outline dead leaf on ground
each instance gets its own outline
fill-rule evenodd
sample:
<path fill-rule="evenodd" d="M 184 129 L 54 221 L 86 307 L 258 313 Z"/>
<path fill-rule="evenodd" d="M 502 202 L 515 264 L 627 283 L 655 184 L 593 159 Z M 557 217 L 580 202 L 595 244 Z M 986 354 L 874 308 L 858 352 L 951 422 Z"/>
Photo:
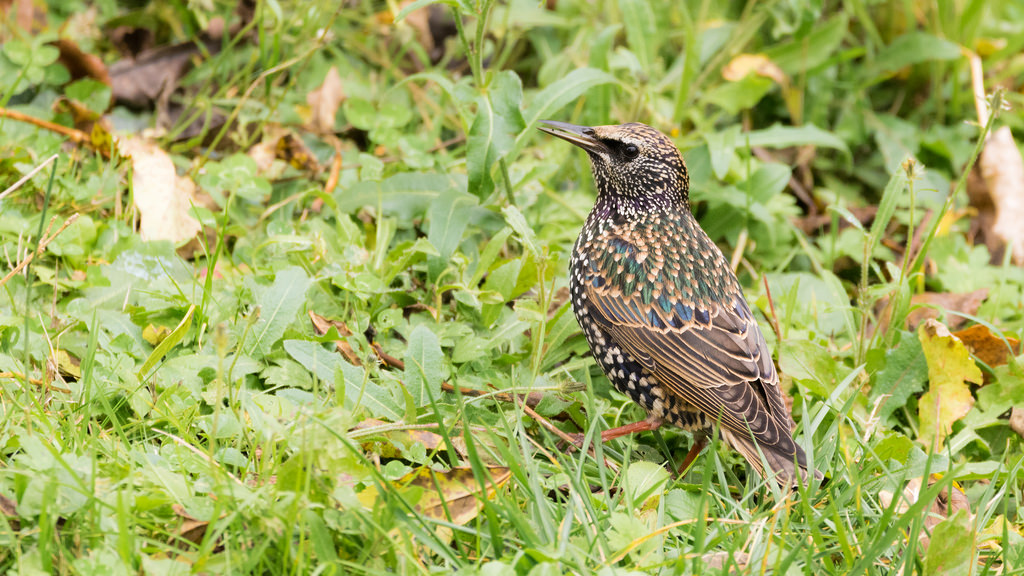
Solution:
<path fill-rule="evenodd" d="M 1003 126 L 991 134 L 978 161 L 981 174 L 994 206 L 995 216 L 990 232 L 1012 251 L 1013 262 L 1019 266 L 1024 265 L 1024 186 L 1024 161 L 1008 126 Z"/>
<path fill-rule="evenodd" d="M 978 324 L 965 329 L 952 333 L 963 342 L 974 356 L 990 367 L 994 367 L 1006 364 L 1011 354 L 1015 356 L 1021 353 L 1020 341 L 1011 337 L 1002 338 L 996 335 L 985 325 Z"/>
<path fill-rule="evenodd" d="M 918 441 L 932 448 L 939 448 L 951 431 L 953 423 L 964 417 L 974 405 L 975 399 L 966 382 L 983 383 L 982 372 L 971 358 L 965 345 L 942 324 L 930 318 L 918 328 L 918 335 L 928 365 L 929 389 L 920 399 L 918 404 L 920 427 Z"/>
<path fill-rule="evenodd" d="M 192 516 L 179 504 L 173 504 L 172 509 L 177 515 L 183 519 L 182 525 L 177 532 L 178 537 L 182 540 L 190 542 L 195 545 L 201 545 L 210 522 L 201 520 Z M 188 548 L 188 546 L 182 541 L 178 541 L 179 548 Z M 223 549 L 222 545 L 218 544 L 215 549 L 219 551 Z"/>
<path fill-rule="evenodd" d="M 939 293 L 927 292 L 911 296 L 911 307 L 917 306 L 908 315 L 906 321 L 909 329 L 914 330 L 928 319 L 937 319 L 941 313 L 938 309 L 970 315 L 974 315 L 989 293 L 987 288 L 982 288 L 969 293 Z M 947 314 L 946 321 L 950 329 L 957 329 L 966 323 L 967 319 L 958 314 Z"/>
<path fill-rule="evenodd" d="M 6 519 L 6 520 L 11 527 L 16 533 L 20 528 L 20 516 L 17 510 L 17 503 L 13 500 L 0 493 L 0 512 Z"/>
<path fill-rule="evenodd" d="M 718 552 L 704 554 L 701 558 L 705 567 L 714 570 L 720 570 L 724 568 L 727 562 L 730 562 L 730 566 L 741 571 L 749 565 L 750 557 L 749 553 L 739 552 L 729 552 L 722 551 Z"/>
<path fill-rule="evenodd" d="M 268 125 L 264 127 L 262 140 L 250 149 L 248 154 L 256 163 L 261 173 L 268 178 L 273 179 L 280 177 L 283 169 L 271 172 L 274 165 L 274 161 L 279 159 L 297 169 L 316 174 L 321 171 L 321 167 L 315 156 L 302 139 L 292 131 L 280 125 Z"/>
<path fill-rule="evenodd" d="M 118 142 L 120 153 L 131 158 L 133 175 L 132 179 L 134 203 L 140 214 L 139 230 L 143 240 L 168 240 L 177 244 L 193 237 L 201 230 L 200 224 L 191 214 L 195 184 L 189 179 L 177 175 L 174 165 L 169 155 L 152 142 L 133 137 Z"/>
<path fill-rule="evenodd" d="M 464 525 L 474 519 L 482 508 L 481 500 L 493 498 L 498 488 L 505 484 L 511 476 L 509 467 L 493 467 L 487 469 L 489 479 L 478 479 L 471 468 L 453 468 L 446 472 L 439 472 L 423 467 L 409 474 L 392 484 L 393 488 L 401 489 L 411 487 L 422 488 L 422 495 L 414 507 L 417 511 L 425 516 L 439 520 L 449 520 L 457 525 Z M 372 509 L 378 497 L 378 488 L 374 485 L 359 493 L 358 498 L 365 507 Z M 482 483 L 486 489 L 481 489 Z"/>
<path fill-rule="evenodd" d="M 925 530 L 920 532 L 919 541 L 923 550 L 927 550 L 930 540 L 929 534 L 933 528 L 960 510 L 964 510 L 971 516 L 969 501 L 960 486 L 954 483 L 952 493 L 947 487 L 942 489 L 930 506 L 928 515 L 924 521 Z M 910 508 L 920 497 L 922 483 L 920 478 L 912 478 L 907 484 L 902 493 L 896 509 L 899 513 L 906 513 Z M 885 507 L 890 507 L 895 495 L 889 490 L 880 490 L 879 495 L 879 501 Z M 934 473 L 929 479 L 929 486 L 933 485 L 943 477 Z"/>
<path fill-rule="evenodd" d="M 336 328 L 340 336 L 345 337 L 351 336 L 352 333 L 344 322 L 340 321 L 332 321 L 309 310 L 309 316 L 318 335 L 322 336 L 328 332 L 332 327 Z M 338 339 L 335 343 L 337 350 L 352 364 L 358 366 L 362 365 L 360 358 L 348 342 Z"/>
<path fill-rule="evenodd" d="M 306 100 L 311 108 L 311 117 L 307 125 L 310 129 L 321 134 L 332 133 L 334 129 L 336 116 L 338 109 L 346 97 L 341 78 L 336 66 L 332 66 L 328 71 L 321 86 L 307 95 Z"/>
<path fill-rule="evenodd" d="M 723 78 L 731 82 L 736 82 L 741 80 L 751 73 L 770 79 L 781 85 L 788 85 L 788 78 L 780 67 L 763 54 L 740 54 L 735 57 L 723 68 L 722 73 Z"/>
<path fill-rule="evenodd" d="M 1011 411 L 1009 422 L 1011 429 L 1024 439 L 1024 408 L 1014 407 Z"/>
<path fill-rule="evenodd" d="M 444 441 L 442 436 L 428 430 L 410 429 L 395 429 L 386 422 L 378 419 L 369 418 L 358 423 L 352 430 L 370 430 L 379 426 L 388 426 L 389 429 L 382 431 L 377 435 L 364 437 L 368 440 L 362 442 L 363 448 L 376 454 L 383 458 L 398 458 L 403 456 L 404 451 L 414 444 L 421 444 L 427 452 L 444 448 Z M 374 440 L 374 438 L 383 438 L 387 441 Z"/>

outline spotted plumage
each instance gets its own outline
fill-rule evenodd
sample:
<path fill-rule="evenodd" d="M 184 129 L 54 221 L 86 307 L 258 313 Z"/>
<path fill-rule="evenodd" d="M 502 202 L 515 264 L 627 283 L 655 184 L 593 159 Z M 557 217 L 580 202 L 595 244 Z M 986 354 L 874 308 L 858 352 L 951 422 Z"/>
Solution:
<path fill-rule="evenodd" d="M 650 430 L 664 421 L 691 431 L 710 431 L 717 422 L 723 439 L 743 455 L 760 474 L 787 483 L 806 476 L 806 457 L 791 435 L 792 421 L 779 389 L 779 379 L 764 338 L 725 257 L 697 223 L 688 205 L 688 177 L 684 161 L 670 139 L 651 127 L 636 123 L 612 126 L 585 127 L 549 121 L 540 129 L 582 147 L 589 154 L 599 195 L 574 247 L 570 264 L 570 297 L 573 309 L 597 361 L 615 387 L 646 409 Z"/>

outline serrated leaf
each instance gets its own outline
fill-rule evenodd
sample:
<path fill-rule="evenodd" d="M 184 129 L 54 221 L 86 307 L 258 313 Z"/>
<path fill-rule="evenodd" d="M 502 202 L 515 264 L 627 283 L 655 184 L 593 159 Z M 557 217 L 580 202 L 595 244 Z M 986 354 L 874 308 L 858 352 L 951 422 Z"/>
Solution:
<path fill-rule="evenodd" d="M 257 303 L 259 307 L 259 317 L 249 331 L 249 337 L 246 343 L 246 353 L 258 357 L 266 356 L 274 345 L 283 335 L 287 326 L 293 322 L 305 299 L 305 293 L 311 283 L 304 270 L 298 267 L 290 267 L 278 272 L 271 286 L 262 288 L 257 295 Z"/>
<path fill-rule="evenodd" d="M 405 365 L 405 373 L 404 382 L 417 407 L 430 406 L 431 397 L 436 400 L 440 397 L 442 376 L 443 360 L 439 339 L 436 334 L 424 325 L 418 325 L 408 337 L 408 346 L 404 357 Z"/>
<path fill-rule="evenodd" d="M 326 350 L 318 343 L 302 340 L 285 340 L 283 344 L 285 350 L 293 359 L 315 375 L 320 381 L 334 384 L 337 387 L 344 387 L 344 406 L 353 411 L 362 405 L 374 418 L 386 418 L 392 421 L 401 421 L 403 411 L 391 392 L 383 386 L 367 378 L 364 369 L 347 363 L 340 355 Z M 344 382 L 338 383 L 337 377 L 340 373 Z"/>
<path fill-rule="evenodd" d="M 885 358 L 885 367 L 875 375 L 869 398 L 873 407 L 876 402 L 881 402 L 877 415 L 884 423 L 896 409 L 905 405 L 910 396 L 921 391 L 928 379 L 928 365 L 920 342 L 914 333 L 905 332 L 896 348 L 886 351 Z M 885 400 L 878 400 L 884 396 Z"/>
<path fill-rule="evenodd" d="M 941 446 L 947 435 L 951 432 L 953 423 L 962 418 L 969 412 L 975 401 L 967 382 L 981 383 L 983 379 L 981 371 L 971 358 L 967 349 L 961 341 L 950 333 L 947 327 L 930 318 L 919 327 L 918 334 L 928 367 L 929 389 L 919 400 L 920 442 L 936 449 Z"/>

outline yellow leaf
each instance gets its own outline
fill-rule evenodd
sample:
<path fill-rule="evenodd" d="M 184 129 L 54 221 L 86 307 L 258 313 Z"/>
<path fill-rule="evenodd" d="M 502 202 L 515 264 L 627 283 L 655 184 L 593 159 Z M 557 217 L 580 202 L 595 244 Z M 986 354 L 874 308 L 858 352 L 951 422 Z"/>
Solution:
<path fill-rule="evenodd" d="M 723 69 L 722 74 L 725 79 L 732 82 L 736 82 L 741 80 L 751 73 L 771 79 L 777 83 L 783 85 L 787 84 L 788 80 L 784 72 L 772 61 L 762 54 L 740 54 L 732 59 Z"/>
<path fill-rule="evenodd" d="M 930 319 L 920 325 L 918 333 L 927 363 L 929 376 L 929 389 L 919 400 L 920 442 L 935 449 L 941 446 L 947 435 L 951 432 L 953 423 L 962 418 L 968 413 L 975 401 L 967 382 L 981 383 L 983 379 L 982 373 L 972 359 L 966 347 L 960 339 L 950 333 L 947 327 L 936 321 Z"/>
<path fill-rule="evenodd" d="M 497 489 L 511 478 L 511 470 L 506 467 L 493 467 L 487 469 L 490 476 L 490 481 L 481 482 L 477 480 L 471 468 L 454 468 L 446 472 L 439 472 L 423 467 L 405 476 L 393 485 L 403 492 L 418 493 L 419 497 L 412 502 L 413 508 L 425 516 L 439 520 L 450 521 L 458 525 L 464 525 L 476 517 L 481 508 L 481 502 L 483 498 L 489 499 L 493 497 Z M 377 486 L 371 486 L 359 494 L 358 498 L 363 505 L 370 508 L 378 497 Z M 486 485 L 486 492 L 481 495 L 481 484 Z"/>

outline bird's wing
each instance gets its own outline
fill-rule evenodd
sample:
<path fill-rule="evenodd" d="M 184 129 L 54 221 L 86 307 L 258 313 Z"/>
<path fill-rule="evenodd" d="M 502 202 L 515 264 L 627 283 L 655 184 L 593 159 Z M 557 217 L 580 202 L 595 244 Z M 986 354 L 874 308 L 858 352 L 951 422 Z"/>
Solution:
<path fill-rule="evenodd" d="M 786 454 L 795 454 L 797 450 L 789 429 L 791 422 L 779 388 L 778 379 L 767 345 L 747 304 L 737 288 L 730 302 L 701 309 L 679 303 L 643 303 L 639 290 L 626 296 L 615 285 L 596 279 L 603 271 L 590 269 L 595 281 L 586 280 L 585 290 L 594 318 L 624 350 L 643 364 L 667 389 L 704 412 L 740 437 L 750 438 L 751 434 L 764 449 L 773 448 Z"/>

